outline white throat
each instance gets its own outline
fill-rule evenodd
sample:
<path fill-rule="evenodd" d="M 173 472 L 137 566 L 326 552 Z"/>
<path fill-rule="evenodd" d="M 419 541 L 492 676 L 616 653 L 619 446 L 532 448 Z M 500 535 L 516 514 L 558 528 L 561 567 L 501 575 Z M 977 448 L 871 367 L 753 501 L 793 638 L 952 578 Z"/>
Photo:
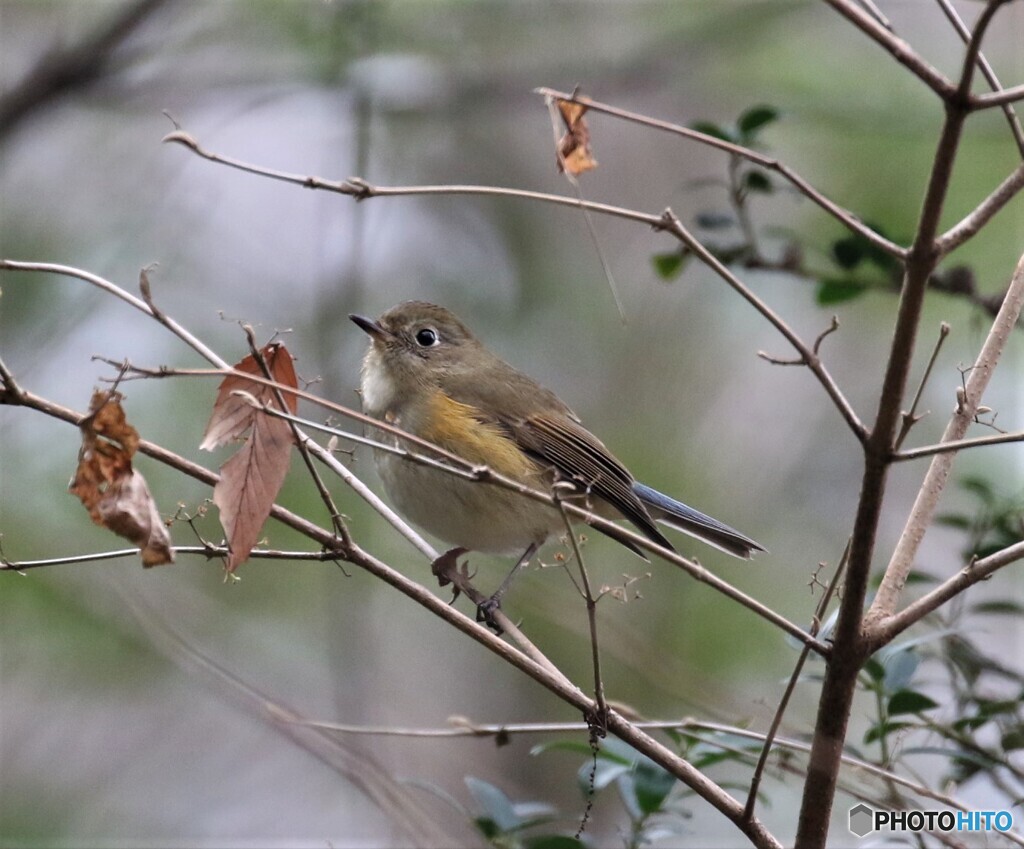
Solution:
<path fill-rule="evenodd" d="M 383 417 L 384 413 L 395 405 L 396 397 L 395 386 L 388 373 L 375 346 L 371 345 L 363 361 L 361 372 L 361 397 L 364 410 L 369 414 L 379 418 Z"/>

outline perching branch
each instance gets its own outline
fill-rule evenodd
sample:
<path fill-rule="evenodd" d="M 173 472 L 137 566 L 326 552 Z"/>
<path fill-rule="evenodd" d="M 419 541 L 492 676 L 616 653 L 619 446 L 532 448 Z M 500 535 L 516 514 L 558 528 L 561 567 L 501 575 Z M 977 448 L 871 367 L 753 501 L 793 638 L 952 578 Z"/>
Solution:
<path fill-rule="evenodd" d="M 257 166 L 211 152 L 202 147 L 193 136 L 179 129 L 164 138 L 164 142 L 175 142 L 183 145 L 205 159 L 250 173 L 284 181 L 310 188 L 332 191 L 362 200 L 372 197 L 419 195 L 481 195 L 513 197 L 584 209 L 649 225 L 655 229 L 673 234 L 737 291 L 775 327 L 798 351 L 810 370 L 822 384 L 857 438 L 864 441 L 866 429 L 819 358 L 776 313 L 733 274 L 687 230 L 670 210 L 658 216 L 625 208 L 557 195 L 497 187 L 460 185 L 385 187 L 372 185 L 357 177 L 339 182 L 328 181 L 317 177 L 306 177 Z"/>
<path fill-rule="evenodd" d="M 558 503 L 551 493 L 528 486 L 517 480 L 502 475 L 485 466 L 477 466 L 448 451 L 387 422 L 371 418 L 362 413 L 297 388 L 282 386 L 255 375 L 233 370 L 199 370 L 146 369 L 129 365 L 128 372 L 155 378 L 166 378 L 187 376 L 222 377 L 228 374 L 257 384 L 278 387 L 283 391 L 345 417 L 390 433 L 428 453 L 422 453 L 357 435 L 310 420 L 292 416 L 276 408 L 257 404 L 263 413 L 297 423 L 310 430 L 316 430 L 371 446 L 376 450 L 391 452 L 405 461 L 427 466 L 472 482 L 501 486 L 527 498 L 558 508 Z M 577 519 L 619 540 L 624 541 L 655 555 L 744 606 L 805 644 L 822 656 L 829 655 L 829 647 L 808 635 L 805 630 L 709 571 L 698 563 L 661 546 L 638 533 L 597 515 L 589 509 L 563 500 L 562 507 Z M 337 471 L 345 467 L 324 451 L 332 462 L 328 464 Z M 397 516 L 380 502 L 386 513 L 375 507 L 383 515 Z"/>

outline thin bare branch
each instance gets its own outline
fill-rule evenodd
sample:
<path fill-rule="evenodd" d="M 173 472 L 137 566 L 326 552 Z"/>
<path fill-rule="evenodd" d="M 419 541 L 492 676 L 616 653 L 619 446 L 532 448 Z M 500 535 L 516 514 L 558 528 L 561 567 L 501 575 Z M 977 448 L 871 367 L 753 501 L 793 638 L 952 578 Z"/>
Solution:
<path fill-rule="evenodd" d="M 762 779 L 769 755 L 774 746 L 775 740 L 787 707 L 799 681 L 804 666 L 809 656 L 809 647 L 803 646 L 782 697 L 777 707 L 768 731 L 765 736 L 764 744 L 752 776 L 745 807 L 745 816 L 749 817 L 753 816 Z M 838 587 L 842 575 L 848 561 L 850 545 L 848 540 L 845 549 L 838 565 L 816 608 L 809 631 L 812 636 L 817 636 L 831 600 Z"/>
<path fill-rule="evenodd" d="M 898 62 L 905 67 L 943 99 L 948 99 L 954 95 L 956 89 L 953 83 L 916 53 L 910 45 L 862 9 L 852 0 L 823 0 L 831 7 L 878 44 Z"/>
<path fill-rule="evenodd" d="M 205 359 L 220 368 L 228 368 L 229 364 L 221 358 L 200 340 L 168 316 L 162 314 L 158 317 L 146 301 L 135 296 L 113 283 L 99 276 L 75 267 L 52 263 L 18 261 L 0 258 L 0 270 L 24 271 L 56 274 L 83 280 L 129 304 L 150 317 L 157 319 Z"/>
<path fill-rule="evenodd" d="M 586 209 L 650 225 L 656 229 L 669 231 L 686 244 L 774 325 L 801 353 L 810 369 L 822 383 L 857 437 L 863 442 L 866 435 L 865 429 L 819 359 L 774 312 L 692 236 L 669 209 L 659 217 L 620 207 L 549 194 L 495 187 L 462 185 L 389 187 L 374 186 L 358 178 L 334 183 L 313 177 L 303 177 L 257 166 L 207 151 L 189 134 L 177 129 L 163 140 L 182 144 L 203 158 L 248 172 L 308 187 L 333 191 L 362 200 L 371 197 L 417 195 L 482 195 L 515 197 Z"/>
<path fill-rule="evenodd" d="M 442 458 L 444 463 L 434 457 L 364 437 L 358 437 L 360 442 L 401 457 L 406 461 L 428 466 L 471 481 L 498 485 L 531 499 L 556 507 L 557 503 L 551 493 L 532 488 L 516 480 L 497 473 L 487 467 L 470 464 L 458 456 L 386 422 L 370 418 L 364 414 L 298 389 L 281 386 L 282 390 L 314 403 L 348 418 L 369 424 Z M 596 515 L 593 511 L 564 501 L 562 507 L 576 518 L 620 540 L 624 540 L 678 567 L 695 579 L 726 595 L 811 647 L 817 653 L 827 657 L 829 647 L 813 638 L 803 629 L 707 570 L 698 563 L 660 546 L 643 535 Z M 258 384 L 272 384 L 259 376 L 231 370 L 147 370 L 131 365 L 130 370 L 162 378 L 182 376 L 219 376 L 228 373 Z M 353 434 L 306 419 L 291 416 L 273 407 L 261 405 L 261 409 L 268 415 L 294 421 L 305 427 L 349 439 L 357 438 Z M 340 473 L 348 471 L 329 452 L 323 451 L 330 460 L 329 465 Z"/>
<path fill-rule="evenodd" d="M 420 738 L 484 738 L 525 735 L 562 734 L 588 731 L 588 725 L 580 722 L 509 723 L 505 724 L 474 723 L 463 717 L 450 717 L 452 727 L 434 728 L 359 725 L 312 720 L 298 723 L 345 735 Z M 919 796 L 939 802 L 954 809 L 966 812 L 974 808 L 950 795 L 941 793 L 873 763 L 845 753 L 842 757 L 843 766 L 888 783 L 893 783 Z M 766 734 L 738 726 L 687 718 L 678 720 L 644 720 L 633 723 L 636 727 L 646 731 L 669 730 L 690 734 L 697 731 L 743 738 L 764 743 L 767 738 Z M 806 754 L 810 752 L 810 745 L 804 741 L 783 737 L 774 737 L 772 749 L 783 749 Z M 1011 832 L 1003 834 L 1013 842 L 1024 847 L 1024 839 Z M 711 746 L 720 745 L 714 736 L 702 735 L 700 739 Z"/>
<path fill-rule="evenodd" d="M 807 345 L 773 309 L 764 302 L 684 227 L 678 217 L 668 208 L 662 215 L 661 227 L 675 235 L 681 242 L 749 303 L 778 330 L 799 353 L 802 361 L 820 382 L 854 435 L 863 443 L 867 438 L 867 430 L 813 348 Z"/>
<path fill-rule="evenodd" d="M 1024 162 L 1001 182 L 998 187 L 964 218 L 936 240 L 936 246 L 942 256 L 947 255 L 974 236 L 1024 188 Z"/>
<path fill-rule="evenodd" d="M 901 451 L 893 456 L 893 461 L 899 461 L 914 460 L 929 456 L 963 450 L 976 447 L 983 447 L 1024 441 L 1024 430 L 1010 433 L 995 434 L 990 436 L 962 439 L 947 443 L 939 443 Z"/>
<path fill-rule="evenodd" d="M 586 604 L 590 641 L 596 713 L 593 718 L 587 717 L 593 734 L 595 728 L 601 728 L 603 737 L 603 727 L 608 711 L 602 675 L 596 613 L 597 600 L 592 591 L 587 570 L 580 546 L 568 514 L 565 509 L 565 503 L 558 495 L 558 490 L 555 488 L 556 502 L 564 523 L 581 579 L 582 594 Z"/>
<path fill-rule="evenodd" d="M 971 33 L 950 0 L 936 0 L 945 15 L 965 44 L 970 43 Z M 1003 104 L 1002 107 L 1020 152 L 1024 157 L 1024 129 L 1011 104 Z M 1002 91 L 1002 86 L 992 67 L 983 54 L 979 52 L 977 61 L 979 69 L 993 90 L 997 92 Z"/>
<path fill-rule="evenodd" d="M 970 104 L 973 109 L 985 109 L 1015 103 L 1024 99 L 1024 84 L 1015 86 L 986 94 L 974 95 L 971 99 Z"/>
<path fill-rule="evenodd" d="M 872 635 L 878 623 L 893 614 L 922 539 L 931 521 L 949 475 L 955 453 L 950 451 L 935 455 L 873 601 L 864 620 L 864 632 Z M 946 428 L 941 443 L 949 443 L 961 440 L 974 419 L 982 396 L 1024 306 L 1024 255 L 1015 271 L 1006 297 L 969 377 L 962 402 L 954 412 Z"/>
<path fill-rule="evenodd" d="M 77 555 L 33 560 L 11 561 L 0 556 L 0 571 L 12 571 L 21 572 L 53 566 L 106 561 L 139 555 L 140 549 L 131 548 Z M 312 551 L 265 549 L 253 549 L 250 555 L 250 559 L 285 560 L 321 562 L 330 562 L 340 559 L 339 552 L 327 550 Z M 230 551 L 225 545 L 183 545 L 170 548 L 174 554 L 184 554 L 212 558 L 226 557 Z"/>
<path fill-rule="evenodd" d="M 986 557 L 969 563 L 954 576 L 896 613 L 875 623 L 871 633 L 872 644 L 878 647 L 886 645 L 907 629 L 977 583 L 986 579 L 1000 569 L 1024 559 L 1024 542 L 1019 542 Z"/>
<path fill-rule="evenodd" d="M 981 51 L 981 45 L 988 28 L 996 13 L 1009 0 L 988 0 L 985 6 L 978 18 L 967 42 L 967 50 L 960 79 L 955 96 L 959 103 L 969 103 L 971 99 L 971 87 Z"/>
<path fill-rule="evenodd" d="M 534 90 L 539 95 L 580 103 L 595 111 L 643 126 L 663 131 L 693 140 L 743 159 L 780 175 L 802 194 L 853 232 L 858 234 L 886 253 L 902 260 L 906 254 L 906 249 L 880 235 L 861 221 L 858 217 L 826 197 L 796 172 L 778 160 L 755 150 L 673 123 L 657 119 L 616 107 L 573 93 L 568 93 L 542 87 Z"/>
<path fill-rule="evenodd" d="M 470 185 L 386 186 L 374 185 L 358 177 L 351 177 L 343 181 L 332 181 L 312 176 L 304 176 L 255 165 L 206 150 L 189 134 L 179 130 L 168 134 L 162 141 L 181 144 L 207 160 L 249 173 L 313 189 L 333 192 L 352 197 L 359 201 L 377 197 L 436 195 L 448 196 L 473 195 L 520 198 L 562 206 L 588 210 L 657 227 L 661 217 L 628 208 L 582 200 L 576 197 L 494 186 Z"/>
<path fill-rule="evenodd" d="M 916 413 L 924 391 L 939 353 L 950 332 L 950 325 L 945 321 L 940 324 L 939 335 L 920 382 L 909 410 L 902 414 L 902 423 L 894 444 L 896 450 L 898 450 L 914 425 L 923 417 Z"/>

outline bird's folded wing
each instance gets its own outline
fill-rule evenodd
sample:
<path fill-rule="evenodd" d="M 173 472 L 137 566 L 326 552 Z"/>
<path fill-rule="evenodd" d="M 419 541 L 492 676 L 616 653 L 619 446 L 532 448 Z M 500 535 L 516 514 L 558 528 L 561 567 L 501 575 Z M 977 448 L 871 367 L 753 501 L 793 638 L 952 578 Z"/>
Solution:
<path fill-rule="evenodd" d="M 538 414 L 520 421 L 505 423 L 513 437 L 522 449 L 540 462 L 551 466 L 559 479 L 571 481 L 583 492 L 601 499 L 611 505 L 654 541 L 671 549 L 671 544 L 657 528 L 646 508 L 633 490 L 634 479 L 628 470 L 587 430 L 567 417 Z"/>

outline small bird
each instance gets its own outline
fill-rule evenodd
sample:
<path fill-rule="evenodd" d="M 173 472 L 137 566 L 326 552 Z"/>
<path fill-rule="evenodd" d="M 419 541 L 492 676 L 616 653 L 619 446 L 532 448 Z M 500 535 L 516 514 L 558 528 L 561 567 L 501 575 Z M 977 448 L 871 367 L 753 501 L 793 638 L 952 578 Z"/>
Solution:
<path fill-rule="evenodd" d="M 652 541 L 674 551 L 655 523 L 659 521 L 739 558 L 747 558 L 764 547 L 738 531 L 634 479 L 630 472 L 555 394 L 495 355 L 449 310 L 420 300 L 395 305 L 376 320 L 353 314 L 349 318 L 370 336 L 371 343 L 362 363 L 360 392 L 364 412 L 432 443 L 468 461 L 546 492 L 556 483 L 570 486 L 596 513 L 609 519 L 627 519 Z M 396 509 L 414 524 L 457 547 L 449 555 L 470 550 L 504 554 L 522 553 L 518 563 L 477 618 L 488 622 L 513 576 L 526 565 L 547 538 L 566 532 L 561 511 L 496 484 L 473 482 L 378 449 L 374 458 L 385 489 Z M 390 445 L 400 445 L 399 437 L 379 430 L 374 437 Z M 607 534 L 642 556 L 642 552 L 628 539 Z"/>

